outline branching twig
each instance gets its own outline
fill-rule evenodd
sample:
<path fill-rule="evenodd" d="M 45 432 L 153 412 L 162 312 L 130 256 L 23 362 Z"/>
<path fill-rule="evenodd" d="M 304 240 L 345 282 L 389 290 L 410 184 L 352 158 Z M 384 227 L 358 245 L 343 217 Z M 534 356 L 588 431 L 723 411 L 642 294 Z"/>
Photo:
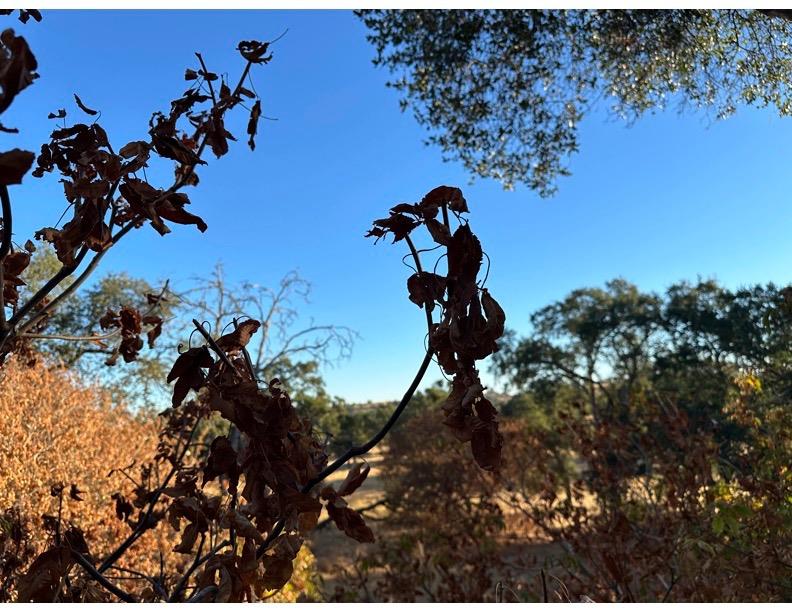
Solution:
<path fill-rule="evenodd" d="M 200 557 L 200 546 L 198 554 L 188 570 L 182 577 L 176 586 L 168 602 L 178 602 L 182 592 L 186 587 L 190 577 L 195 570 L 212 557 L 220 550 L 229 545 L 231 541 L 225 540 L 213 548 L 204 555 Z M 201 545 L 203 544 L 203 539 Z"/>
<path fill-rule="evenodd" d="M 72 550 L 71 555 L 80 566 L 96 581 L 107 590 L 123 601 L 130 603 L 136 603 L 137 601 L 133 596 L 119 588 L 111 582 L 104 576 L 78 551 Z"/>
<path fill-rule="evenodd" d="M 111 553 L 100 566 L 98 572 L 103 573 L 106 571 L 121 558 L 128 548 L 132 546 L 150 527 L 149 523 L 155 507 L 165 488 L 167 488 L 171 478 L 175 475 L 182 460 L 190 446 L 190 443 L 200 421 L 200 418 L 193 427 L 176 461 L 163 482 L 157 489 L 149 502 L 148 509 L 144 516 L 140 519 L 138 524 L 133 531 L 116 550 Z"/>
<path fill-rule="evenodd" d="M 191 320 L 197 329 L 206 340 L 212 349 L 224 363 L 232 372 L 236 372 L 236 369 L 226 354 L 217 344 L 201 323 L 195 319 Z"/>

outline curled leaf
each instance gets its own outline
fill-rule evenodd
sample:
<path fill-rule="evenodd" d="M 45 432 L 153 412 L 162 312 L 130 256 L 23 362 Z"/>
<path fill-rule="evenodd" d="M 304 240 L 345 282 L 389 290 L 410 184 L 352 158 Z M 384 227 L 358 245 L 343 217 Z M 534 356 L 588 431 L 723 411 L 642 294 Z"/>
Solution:
<path fill-rule="evenodd" d="M 361 486 L 370 472 L 370 467 L 367 463 L 362 469 L 360 464 L 356 464 L 351 468 L 346 477 L 339 487 L 338 492 L 338 496 L 347 496 L 351 494 Z"/>
<path fill-rule="evenodd" d="M 258 122 L 261 115 L 261 102 L 258 98 L 251 109 L 249 120 L 247 128 L 247 132 L 249 135 L 249 139 L 248 143 L 251 150 L 255 150 L 255 137 L 257 133 Z"/>
<path fill-rule="evenodd" d="M 86 113 L 93 116 L 98 114 L 98 111 L 88 108 L 82 101 L 79 96 L 75 92 L 74 96 L 76 103 L 81 110 Z"/>
<path fill-rule="evenodd" d="M 408 278 L 407 285 L 410 301 L 421 307 L 428 305 L 433 308 L 436 301 L 441 301 L 443 297 L 446 287 L 446 278 L 437 274 L 426 272 L 420 272 L 412 275 Z"/>

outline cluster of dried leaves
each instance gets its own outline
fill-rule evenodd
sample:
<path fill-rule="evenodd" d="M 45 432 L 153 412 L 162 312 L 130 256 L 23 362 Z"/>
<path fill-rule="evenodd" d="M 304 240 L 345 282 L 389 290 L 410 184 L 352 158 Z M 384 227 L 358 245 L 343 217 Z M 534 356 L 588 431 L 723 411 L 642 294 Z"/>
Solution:
<path fill-rule="evenodd" d="M 436 304 L 441 308 L 440 322 L 430 324 L 429 345 L 443 371 L 453 378 L 452 391 L 443 407 L 446 417 L 444 422 L 461 442 L 470 442 L 474 457 L 481 468 L 492 471 L 499 466 L 503 439 L 499 432 L 495 409 L 483 394 L 484 389 L 475 366 L 476 361 L 486 358 L 498 349 L 497 340 L 504 334 L 505 314 L 501 307 L 477 281 L 483 258 L 481 244 L 461 215 L 469 211 L 461 190 L 454 187 L 440 186 L 431 191 L 419 202 L 398 204 L 391 209 L 389 217 L 377 220 L 368 235 L 379 239 L 391 233 L 395 242 L 405 239 L 410 245 L 419 268 L 407 281 L 410 300 L 432 313 Z M 422 270 L 409 234 L 423 224 L 437 245 L 446 249 L 448 271 L 445 276 Z M 460 222 L 452 234 L 448 219 L 449 210 Z M 443 221 L 437 220 L 442 210 Z"/>
<path fill-rule="evenodd" d="M 169 113 L 155 112 L 150 120 L 147 139 L 128 142 L 116 150 L 97 118 L 88 123 L 79 122 L 56 128 L 38 155 L 17 149 L 0 154 L 0 188 L 3 198 L 3 236 L 0 254 L 3 293 L 0 305 L 0 360 L 13 351 L 19 352 L 29 333 L 41 331 L 48 314 L 89 276 L 105 252 L 133 229 L 148 223 L 162 235 L 171 231 L 166 222 L 195 226 L 202 232 L 208 228 L 203 219 L 185 209 L 191 200 L 182 188 L 198 184 L 197 166 L 206 164 L 203 155 L 208 146 L 218 159 L 229 151 L 228 141 L 237 139 L 224 127 L 226 114 L 249 101 L 248 145 L 253 149 L 262 105 L 256 94 L 245 86 L 252 66 L 270 62 L 269 44 L 244 40 L 237 47 L 246 64 L 233 89 L 225 79 L 208 70 L 201 55 L 196 53 L 200 68 L 187 70 L 184 78 L 192 84 L 181 96 L 171 102 Z M 40 178 L 49 173 L 59 174 L 71 217 L 61 227 L 43 227 L 34 236 L 53 244 L 63 268 L 25 304 L 20 304 L 18 287 L 24 283 L 23 276 L 34 247 L 29 240 L 22 249 L 15 249 L 11 239 L 11 210 L 7 187 L 19 183 L 36 161 L 32 176 Z M 15 97 L 36 79 L 37 62 L 25 39 L 7 28 L 0 37 L 0 113 L 10 106 Z M 128 308 L 118 314 L 119 321 L 106 320 L 109 326 L 118 328 L 122 339 L 117 351 L 128 361 L 137 354 L 140 323 L 151 326 L 150 344 L 158 334 L 161 322 L 151 314 L 143 315 Z M 164 189 L 150 184 L 144 174 L 154 155 L 174 164 L 174 181 Z M 83 273 L 55 297 L 51 295 L 86 259 L 90 253 L 94 253 Z M 99 114 L 75 95 L 75 102 L 81 112 L 93 118 Z M 64 121 L 68 114 L 65 108 L 49 114 L 50 119 Z M 41 20 L 36 11 L 22 11 L 18 17 L 24 22 L 31 17 Z M 6 308 L 12 310 L 6 321 Z"/>
<path fill-rule="evenodd" d="M 141 536 L 165 520 L 181 537 L 173 551 L 193 558 L 184 571 L 150 576 L 152 587 L 140 595 L 144 600 L 253 601 L 266 598 L 289 581 L 305 535 L 315 527 L 323 509 L 340 530 L 360 542 L 373 542 L 373 534 L 360 514 L 348 506 L 346 499 L 365 481 L 369 468 L 357 464 L 338 488 L 317 486 L 347 459 L 328 464 L 327 448 L 308 420 L 299 417 L 277 378 L 262 389 L 254 377 L 246 347 L 260 327 L 259 321 L 247 320 L 237 324 L 231 332 L 214 339 L 196 322 L 208 345 L 187 348 L 176 360 L 167 380 L 174 383 L 172 408 L 168 410 L 154 462 L 142 465 L 136 487 L 128 497 L 118 492 L 114 496 L 117 519 L 127 524 L 131 534 L 96 567 L 87 548 L 71 549 L 72 561 L 64 565 L 51 548 L 43 553 L 48 574 L 61 581 L 69 572 L 74 561 L 100 575 L 115 564 Z M 460 381 L 469 381 L 475 376 L 474 355 L 481 355 L 468 348 L 492 331 L 486 325 L 467 340 L 457 331 L 475 320 L 478 288 L 469 268 L 480 266 L 481 248 L 473 253 L 474 266 L 456 261 L 470 261 L 462 247 L 457 246 L 449 296 L 437 295 L 445 310 L 444 325 L 453 327 Z M 216 411 L 232 425 L 229 435 L 214 438 L 205 461 L 196 463 L 188 453 L 199 421 Z M 108 313 L 106 325 L 115 324 L 131 331 L 124 338 L 138 338 L 140 321 L 123 312 Z M 496 421 L 479 406 L 488 400 L 481 397 L 471 403 L 479 416 L 471 416 L 475 427 Z M 474 442 L 474 453 L 481 464 L 493 467 L 497 458 L 482 454 Z M 31 596 L 35 599 L 50 598 L 49 581 Z M 470 244 L 470 232 L 465 222 L 456 233 Z M 74 590 L 59 597 L 72 601 L 78 594 Z M 468 291 L 466 307 L 460 306 L 462 291 Z M 115 595 L 132 601 L 130 594 L 114 590 Z M 34 569 L 41 574 L 41 561 Z M 438 324 L 429 328 L 437 334 Z M 480 384 L 472 392 L 481 393 Z M 135 320 L 125 324 L 124 317 Z"/>

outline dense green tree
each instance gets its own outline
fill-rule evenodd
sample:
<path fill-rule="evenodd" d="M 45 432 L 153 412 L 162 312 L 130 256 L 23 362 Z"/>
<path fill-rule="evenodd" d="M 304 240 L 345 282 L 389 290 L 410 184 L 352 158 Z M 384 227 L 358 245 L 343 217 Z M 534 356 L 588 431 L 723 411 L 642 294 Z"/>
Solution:
<path fill-rule="evenodd" d="M 792 289 L 780 290 L 772 284 L 730 291 L 711 281 L 673 284 L 663 295 L 641 292 L 634 286 L 621 279 L 608 282 L 604 288 L 581 289 L 531 315 L 531 334 L 519 340 L 512 333 L 508 346 L 495 355 L 495 370 L 545 408 L 545 412 L 571 411 L 604 424 L 616 420 L 641 418 L 634 412 L 646 397 L 657 397 L 681 407 L 704 428 L 715 427 L 721 439 L 740 439 L 745 433 L 726 426 L 723 410 L 739 379 L 747 375 L 755 376 L 774 392 L 774 402 L 788 400 L 792 391 L 789 380 L 792 363 L 789 352 L 792 317 Z"/>
<path fill-rule="evenodd" d="M 377 50 L 376 64 L 386 66 L 399 77 L 389 84 L 403 93 L 403 109 L 410 105 L 418 121 L 431 130 L 429 142 L 440 146 L 448 158 L 461 160 L 473 174 L 498 179 L 507 187 L 522 181 L 546 196 L 554 191 L 557 176 L 568 174 L 567 157 L 578 150 L 578 123 L 601 99 L 614 114 L 630 122 L 648 112 L 676 103 L 682 107 L 709 108 L 719 117 L 728 116 L 742 103 L 776 107 L 781 115 L 792 114 L 792 48 L 789 44 L 792 25 L 787 19 L 789 11 L 721 10 L 366 10 L 357 12 L 370 31 L 369 39 Z"/>

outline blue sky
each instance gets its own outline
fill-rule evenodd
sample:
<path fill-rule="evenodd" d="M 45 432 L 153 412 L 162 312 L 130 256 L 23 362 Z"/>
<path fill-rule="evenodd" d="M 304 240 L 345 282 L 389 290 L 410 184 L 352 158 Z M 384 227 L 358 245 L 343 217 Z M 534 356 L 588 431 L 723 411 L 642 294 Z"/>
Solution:
<path fill-rule="evenodd" d="M 660 290 L 678 280 L 714 277 L 729 287 L 758 282 L 790 282 L 792 212 L 789 206 L 792 120 L 779 119 L 773 110 L 740 109 L 735 117 L 717 123 L 702 115 L 665 112 L 646 116 L 629 128 L 599 110 L 581 122 L 581 152 L 571 159 L 572 176 L 561 180 L 557 196 L 544 200 L 522 186 L 507 193 L 496 182 L 472 178 L 459 163 L 443 163 L 439 149 L 423 146 L 424 131 L 408 113 L 400 113 L 397 92 L 384 87 L 389 73 L 372 65 L 373 49 L 365 39 L 365 29 L 349 11 L 169 11 L 155 12 L 45 11 L 43 23 L 14 24 L 26 36 L 39 61 L 41 78 L 4 114 L 4 123 L 24 128 L 19 136 L 0 135 L 6 146 L 38 148 L 53 127 L 45 114 L 65 106 L 76 121 L 72 93 L 78 93 L 88 106 L 102 110 L 101 122 L 116 147 L 145 136 L 151 111 L 166 108 L 185 89 L 184 68 L 195 67 L 194 51 L 201 51 L 211 70 L 237 75 L 242 63 L 234 46 L 241 39 L 273 39 L 288 28 L 288 34 L 275 44 L 273 62 L 253 72 L 265 115 L 278 119 L 260 123 L 257 149 L 252 154 L 244 143 L 246 119 L 240 115 L 228 128 L 241 139 L 229 154 L 201 171 L 201 186 L 191 191 L 192 211 L 206 219 L 210 229 L 203 236 L 192 226 L 178 226 L 164 239 L 148 226 L 132 234 L 104 259 L 105 270 L 124 270 L 153 282 L 169 277 L 175 283 L 206 273 L 221 259 L 231 279 L 273 284 L 292 268 L 313 283 L 313 299 L 304 316 L 354 328 L 362 335 L 350 360 L 324 371 L 330 392 L 354 401 L 390 399 L 401 395 L 423 355 L 424 319 L 421 311 L 407 300 L 402 246 L 362 238 L 370 223 L 398 202 L 416 200 L 438 184 L 461 186 L 471 207 L 470 222 L 493 262 L 487 285 L 506 310 L 508 326 L 524 333 L 530 313 L 577 287 L 599 285 L 619 275 L 647 290 Z M 58 220 L 64 203 L 56 178 L 27 179 L 14 191 L 16 239 L 21 242 L 35 230 Z M 170 177 L 152 170 L 148 176 L 163 183 Z M 426 382 L 440 378 L 435 369 Z"/>

